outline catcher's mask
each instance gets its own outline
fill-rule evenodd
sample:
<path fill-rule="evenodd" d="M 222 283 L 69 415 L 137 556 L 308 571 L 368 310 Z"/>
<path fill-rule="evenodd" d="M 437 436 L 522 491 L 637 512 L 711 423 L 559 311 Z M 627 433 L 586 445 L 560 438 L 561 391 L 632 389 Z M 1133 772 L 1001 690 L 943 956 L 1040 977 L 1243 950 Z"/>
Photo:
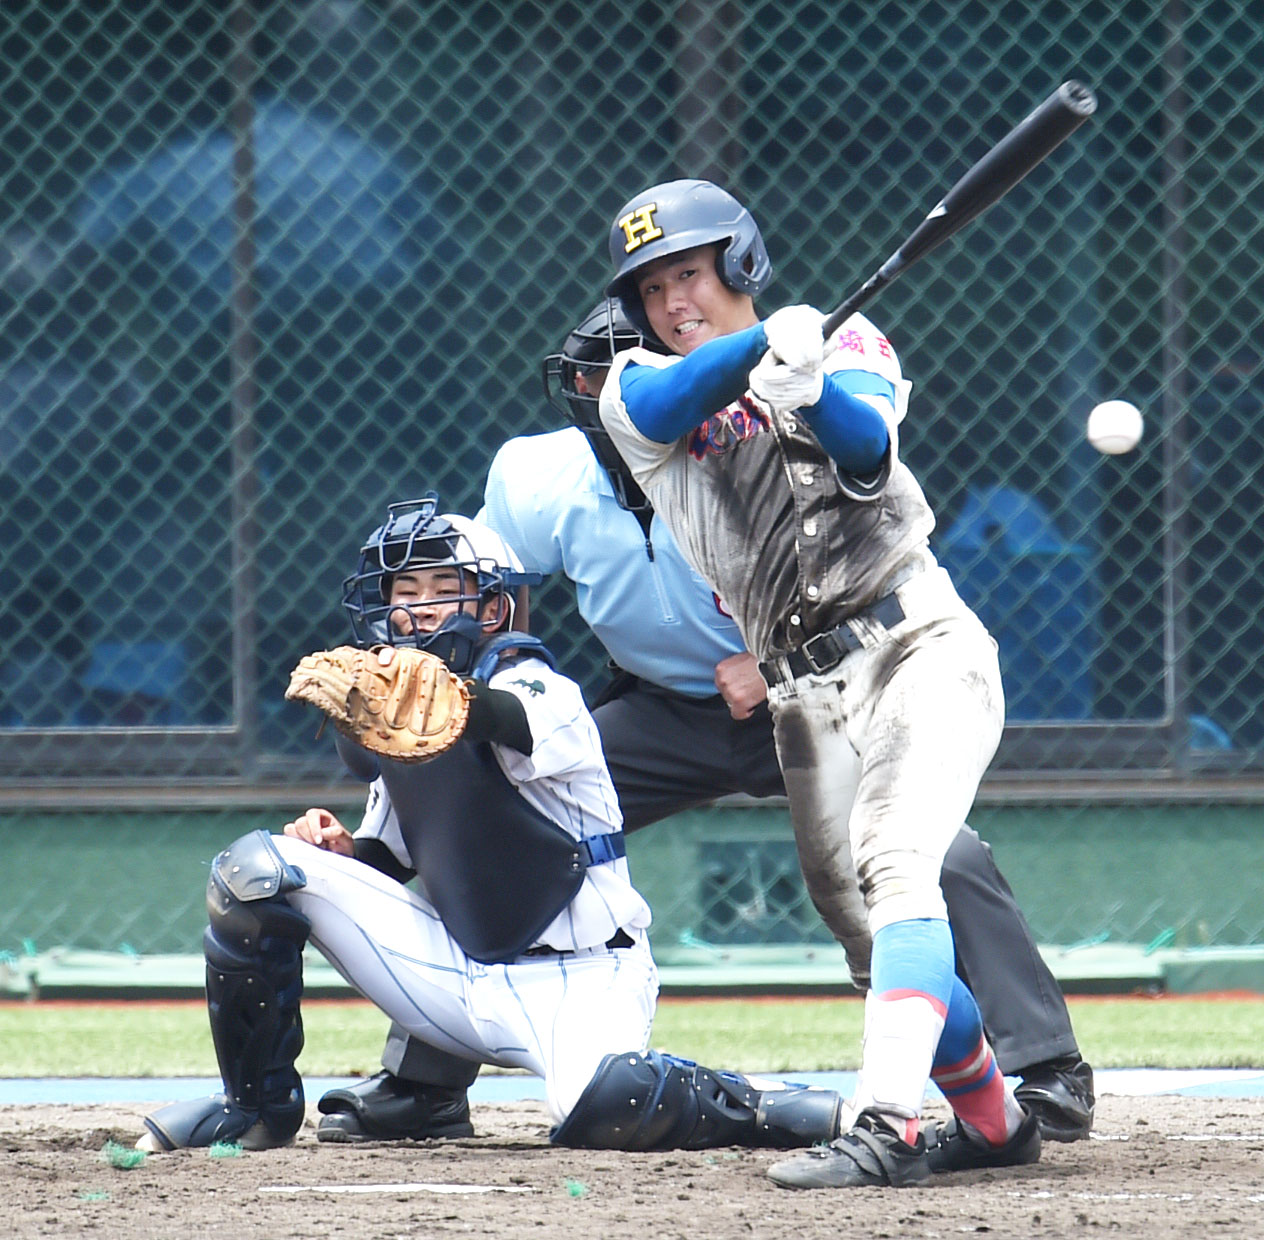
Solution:
<path fill-rule="evenodd" d="M 512 549 L 491 529 L 459 514 L 439 514 L 437 494 L 429 492 L 422 499 L 389 505 L 386 522 L 373 531 L 361 549 L 356 573 L 344 580 L 342 604 L 348 612 L 355 637 L 360 645 L 386 644 L 417 647 L 439 656 L 459 675 L 472 671 L 478 644 L 490 633 L 512 629 L 516 588 L 539 581 L 537 576 L 526 574 Z M 446 568 L 457 570 L 443 576 L 433 597 L 413 597 L 391 604 L 394 579 L 403 573 L 422 572 Z M 439 606 L 457 609 L 433 629 L 425 629 L 416 612 Z"/>
<path fill-rule="evenodd" d="M 551 406 L 584 432 L 598 461 L 609 477 L 620 506 L 632 512 L 651 511 L 649 503 L 605 430 L 598 413 L 598 396 L 591 391 L 581 392 L 576 380 L 583 375 L 585 386 L 596 385 L 602 380 L 615 353 L 638 346 L 646 347 L 656 352 L 666 352 L 656 338 L 646 336 L 631 323 L 616 302 L 603 298 L 568 335 L 560 352 L 546 356 L 543 362 L 542 375 L 545 397 Z"/>
<path fill-rule="evenodd" d="M 652 338 L 652 333 L 636 284 L 636 271 L 652 261 L 708 244 L 719 244 L 716 262 L 719 278 L 729 289 L 755 297 L 766 287 L 772 277 L 772 265 L 759 229 L 751 213 L 726 191 L 706 180 L 677 180 L 653 186 L 634 197 L 618 211 L 610 228 L 609 249 L 615 273 L 606 290 L 607 296 L 618 300 L 631 323 Z"/>

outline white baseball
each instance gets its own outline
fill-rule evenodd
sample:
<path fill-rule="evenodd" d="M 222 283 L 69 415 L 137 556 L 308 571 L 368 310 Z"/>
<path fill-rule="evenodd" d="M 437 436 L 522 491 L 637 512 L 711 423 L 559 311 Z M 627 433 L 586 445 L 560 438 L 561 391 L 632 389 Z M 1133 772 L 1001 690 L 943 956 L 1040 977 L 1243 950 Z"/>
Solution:
<path fill-rule="evenodd" d="M 1142 437 L 1144 426 L 1142 414 L 1136 406 L 1126 400 L 1114 399 L 1099 403 L 1091 411 L 1088 418 L 1086 432 L 1088 440 L 1096 450 L 1104 454 L 1115 455 L 1126 453 L 1134 449 Z"/>

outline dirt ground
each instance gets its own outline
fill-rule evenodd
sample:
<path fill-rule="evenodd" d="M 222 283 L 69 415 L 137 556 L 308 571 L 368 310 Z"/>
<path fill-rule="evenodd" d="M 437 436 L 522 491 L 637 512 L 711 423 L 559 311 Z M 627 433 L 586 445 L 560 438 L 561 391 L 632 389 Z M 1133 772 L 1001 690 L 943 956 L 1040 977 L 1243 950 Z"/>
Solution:
<path fill-rule="evenodd" d="M 111 1141 L 131 1148 L 146 1108 L 120 1105 L 0 1106 L 0 1169 L 10 1236 L 17 1240 L 44 1236 L 161 1237 L 374 1238 L 488 1236 L 507 1238 L 574 1236 L 748 1240 L 752 1237 L 947 1237 L 973 1233 L 1029 1237 L 1105 1234 L 1120 1237 L 1257 1237 L 1264 1234 L 1264 1099 L 1132 1098 L 1101 1098 L 1094 1140 L 1068 1145 L 1047 1144 L 1040 1164 L 1005 1172 L 970 1172 L 936 1178 L 930 1187 L 901 1190 L 792 1191 L 778 1188 L 763 1173 L 777 1152 L 741 1149 L 627 1155 L 558 1149 L 548 1145 L 543 1104 L 528 1102 L 476 1106 L 474 1139 L 404 1145 L 330 1146 L 315 1142 L 314 1106 L 294 1148 L 224 1157 L 197 1150 L 148 1156 L 131 1170 L 111 1166 L 105 1155 Z"/>

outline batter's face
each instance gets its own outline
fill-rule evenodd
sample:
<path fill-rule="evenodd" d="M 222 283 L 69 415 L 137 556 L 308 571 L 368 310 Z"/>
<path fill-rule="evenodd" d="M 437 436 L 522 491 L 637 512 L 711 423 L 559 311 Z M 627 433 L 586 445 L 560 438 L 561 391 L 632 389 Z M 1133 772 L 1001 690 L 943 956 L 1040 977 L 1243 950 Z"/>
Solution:
<path fill-rule="evenodd" d="M 451 616 L 463 609 L 473 613 L 474 603 L 460 601 L 462 596 L 477 595 L 477 584 L 472 576 L 455 567 L 440 567 L 412 570 L 398 574 L 392 579 L 390 595 L 390 623 L 399 634 L 408 636 L 415 630 L 424 633 L 434 632 Z M 484 623 L 496 618 L 496 602 L 492 600 L 485 604 L 480 618 Z"/>
<path fill-rule="evenodd" d="M 759 322 L 752 298 L 729 288 L 720 278 L 717 269 L 718 245 L 711 244 L 687 250 L 652 261 L 636 273 L 635 279 L 647 318 L 656 335 L 675 353 L 685 355 L 706 341 L 727 335 Z"/>

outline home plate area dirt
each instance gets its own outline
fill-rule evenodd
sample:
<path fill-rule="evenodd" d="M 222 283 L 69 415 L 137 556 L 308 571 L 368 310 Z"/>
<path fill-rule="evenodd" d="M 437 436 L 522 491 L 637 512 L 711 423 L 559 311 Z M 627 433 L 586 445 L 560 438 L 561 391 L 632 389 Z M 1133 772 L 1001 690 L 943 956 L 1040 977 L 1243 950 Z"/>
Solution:
<path fill-rule="evenodd" d="M 475 1107 L 476 1137 L 460 1141 L 339 1146 L 316 1143 L 314 1106 L 293 1148 L 244 1154 L 233 1148 L 130 1157 L 146 1107 L 126 1105 L 0 1107 L 0 1163 L 9 1235 L 17 1240 L 44 1236 L 298 1238 L 484 1236 L 502 1238 L 569 1236 L 746 1240 L 752 1237 L 945 1237 L 972 1234 L 1031 1237 L 1105 1234 L 1136 1237 L 1259 1236 L 1264 1232 L 1264 1099 L 1161 1097 L 1100 1099 L 1093 1139 L 1067 1145 L 1047 1143 L 1039 1165 L 941 1176 L 924 1188 L 795 1191 L 779 1188 L 763 1174 L 778 1152 L 742 1149 L 636 1154 L 567 1150 L 549 1146 L 545 1110 L 539 1102 L 495 1103 Z"/>

